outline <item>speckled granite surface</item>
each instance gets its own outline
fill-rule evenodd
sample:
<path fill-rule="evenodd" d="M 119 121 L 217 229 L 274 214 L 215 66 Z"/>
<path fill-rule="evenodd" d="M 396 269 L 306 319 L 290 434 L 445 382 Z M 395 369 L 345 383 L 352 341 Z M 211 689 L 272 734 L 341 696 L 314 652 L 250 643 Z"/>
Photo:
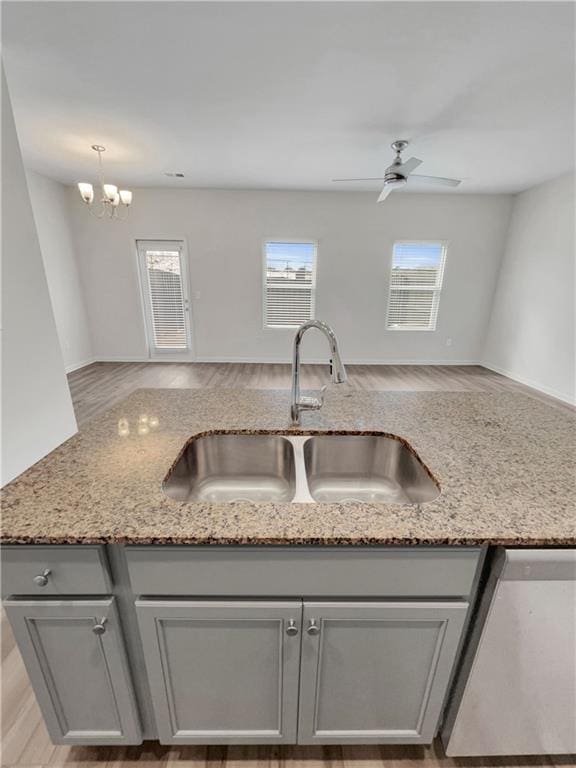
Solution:
<path fill-rule="evenodd" d="M 433 544 L 576 545 L 576 420 L 572 414 L 524 396 L 508 394 L 405 392 L 328 392 L 323 411 L 303 414 L 304 429 L 380 430 L 397 434 L 409 441 L 440 483 L 442 494 L 433 501 L 418 506 L 389 504 L 183 503 L 164 497 L 160 484 L 185 442 L 195 433 L 216 429 L 288 429 L 289 394 L 277 390 L 138 390 L 112 410 L 88 423 L 82 431 L 3 489 L 1 536 L 3 543 L 125 543 L 399 545 Z M 141 413 L 159 421 L 145 434 L 138 434 L 137 423 Z M 127 419 L 130 435 L 119 436 L 119 419 Z"/>

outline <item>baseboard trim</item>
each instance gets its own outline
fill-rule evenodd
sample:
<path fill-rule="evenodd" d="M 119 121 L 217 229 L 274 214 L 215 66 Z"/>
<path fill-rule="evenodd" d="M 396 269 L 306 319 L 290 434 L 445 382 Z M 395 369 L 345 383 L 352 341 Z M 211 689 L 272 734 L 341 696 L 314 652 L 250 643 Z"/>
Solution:
<path fill-rule="evenodd" d="M 109 355 L 105 356 L 100 356 L 96 357 L 94 362 L 111 363 L 192 363 L 197 362 L 197 360 L 189 357 L 175 357 L 171 356 L 161 357 L 156 357 L 152 358 L 147 356 L 116 356 Z"/>
<path fill-rule="evenodd" d="M 93 357 L 92 357 L 80 362 L 70 364 L 65 367 L 65 370 L 67 374 L 75 371 L 97 362 L 97 358 Z"/>
<path fill-rule="evenodd" d="M 396 365 L 451 366 L 480 365 L 481 363 L 477 360 L 443 360 L 399 359 L 395 358 L 389 359 L 372 359 L 362 358 L 356 359 L 347 358 L 343 361 L 347 365 Z M 206 363 L 243 363 L 266 364 L 291 364 L 291 358 L 284 357 L 272 358 L 240 357 L 224 356 L 220 357 L 206 356 L 201 356 L 196 358 L 195 362 Z M 302 359 L 303 364 L 328 364 L 328 356 L 319 358 Z"/>
<path fill-rule="evenodd" d="M 576 399 L 569 396 L 552 388 L 535 381 L 519 375 L 507 369 L 502 368 L 482 360 L 479 364 L 488 369 L 526 386 L 536 390 L 541 393 L 572 406 L 576 406 Z"/>
<path fill-rule="evenodd" d="M 113 356 L 107 355 L 94 358 L 91 362 L 138 363 L 216 363 L 259 364 L 291 364 L 291 357 L 275 357 L 267 358 L 247 356 L 199 356 L 194 359 L 190 358 L 162 357 L 151 358 L 143 356 Z M 482 365 L 477 359 L 454 360 L 414 359 L 376 359 L 361 358 L 357 359 L 344 359 L 346 365 L 390 365 L 455 366 L 461 366 Z M 328 364 L 328 356 L 301 360 L 304 364 Z"/>

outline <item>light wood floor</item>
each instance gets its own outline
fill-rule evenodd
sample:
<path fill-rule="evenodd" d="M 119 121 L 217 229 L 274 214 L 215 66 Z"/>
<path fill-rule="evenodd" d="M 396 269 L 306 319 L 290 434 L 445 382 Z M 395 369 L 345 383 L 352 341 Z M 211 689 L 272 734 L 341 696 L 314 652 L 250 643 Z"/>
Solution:
<path fill-rule="evenodd" d="M 288 389 L 290 385 L 290 366 L 286 364 L 166 363 L 96 363 L 70 374 L 68 378 L 77 418 L 80 425 L 125 397 L 135 389 L 144 387 L 173 388 L 231 388 Z M 350 386 L 363 390 L 390 390 L 516 392 L 527 394 L 547 402 L 555 407 L 570 409 L 569 406 L 480 366 L 370 366 L 352 365 L 347 367 Z M 304 365 L 302 371 L 302 387 L 317 388 L 328 382 L 326 365 Z"/>
<path fill-rule="evenodd" d="M 1 622 L 2 718 L 1 767 L 44 768 L 62 766 L 70 768 L 157 768 L 326 768 L 520 768 L 531 766 L 576 766 L 575 757 L 507 758 L 478 758 L 450 759 L 445 756 L 439 743 L 431 747 L 224 747 L 163 747 L 150 741 L 141 747 L 115 748 L 54 747 L 50 742 L 20 657 L 5 617 Z M 79 425 L 140 387 L 192 387 L 289 388 L 290 372 L 288 365 L 232 364 L 125 364 L 97 363 L 69 375 L 70 387 Z M 379 366 L 350 366 L 348 372 L 351 385 L 362 390 L 431 390 L 448 391 L 521 392 L 544 400 L 557 407 L 569 407 L 478 366 L 457 367 Z M 326 366 L 303 366 L 303 387 L 317 387 L 326 382 Z"/>

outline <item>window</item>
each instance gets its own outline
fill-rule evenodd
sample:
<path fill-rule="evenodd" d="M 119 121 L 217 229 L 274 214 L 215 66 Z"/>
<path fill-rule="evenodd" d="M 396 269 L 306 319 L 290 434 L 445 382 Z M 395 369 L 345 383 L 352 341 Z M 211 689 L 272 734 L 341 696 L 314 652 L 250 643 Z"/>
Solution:
<path fill-rule="evenodd" d="M 393 253 L 387 319 L 387 330 L 422 330 L 435 331 L 443 277 L 446 254 L 446 244 L 439 242 L 398 242 L 394 244 Z"/>
<path fill-rule="evenodd" d="M 265 246 L 264 280 L 265 284 L 264 309 L 265 327 L 296 327 L 314 317 L 316 277 L 316 262 L 317 248 L 316 243 L 308 241 L 266 241 Z"/>
<path fill-rule="evenodd" d="M 185 273 L 184 244 L 180 241 L 169 241 L 157 242 L 137 240 L 141 282 L 146 321 L 146 328 L 150 353 L 181 353 L 190 351 L 190 335 L 189 330 L 187 289 Z"/>

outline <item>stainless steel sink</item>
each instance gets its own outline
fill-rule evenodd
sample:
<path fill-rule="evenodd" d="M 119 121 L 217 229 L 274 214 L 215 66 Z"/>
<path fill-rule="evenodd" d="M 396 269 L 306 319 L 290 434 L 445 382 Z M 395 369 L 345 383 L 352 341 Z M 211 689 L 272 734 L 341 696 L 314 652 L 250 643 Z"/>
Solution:
<path fill-rule="evenodd" d="M 383 434 L 361 435 L 346 433 L 336 435 L 320 434 L 311 435 L 273 434 L 216 433 L 192 439 L 185 447 L 164 481 L 163 490 L 166 495 L 179 501 L 235 502 L 317 502 L 344 503 L 348 502 L 416 504 L 430 501 L 439 495 L 440 487 L 417 455 L 406 442 L 397 437 Z"/>
<path fill-rule="evenodd" d="M 292 500 L 295 490 L 295 470 L 294 453 L 290 442 L 280 435 L 264 434 L 240 434 L 228 433 L 202 436 L 188 443 L 163 483 L 163 491 L 169 497 L 181 501 L 237 502 L 241 501 L 262 502 L 268 501 L 287 502 Z"/>
<path fill-rule="evenodd" d="M 310 438 L 304 445 L 304 459 L 309 491 L 315 502 L 409 503 L 422 503 L 436 498 L 440 492 L 439 487 L 413 450 L 398 438 L 384 435 L 324 435 Z"/>

